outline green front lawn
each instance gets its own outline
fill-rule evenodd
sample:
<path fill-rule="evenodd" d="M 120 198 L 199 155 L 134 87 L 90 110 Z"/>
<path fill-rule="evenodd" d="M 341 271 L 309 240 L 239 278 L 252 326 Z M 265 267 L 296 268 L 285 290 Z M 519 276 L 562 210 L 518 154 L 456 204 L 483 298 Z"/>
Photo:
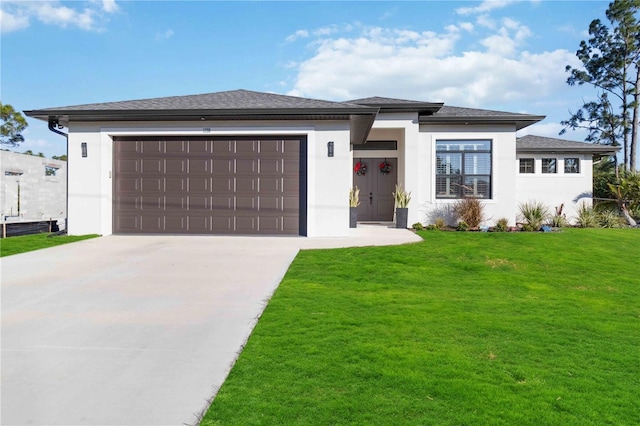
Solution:
<path fill-rule="evenodd" d="M 498 425 L 627 425 L 640 424 L 640 230 L 571 229 L 558 233 L 481 233 L 425 232 L 423 243 L 401 246 L 308 251 L 300 252 L 266 309 L 240 357 L 203 420 L 201 425 L 320 425 L 333 424 Z"/>
<path fill-rule="evenodd" d="M 33 235 L 19 236 L 0 239 L 0 257 L 12 255 L 41 249 L 97 237 L 99 236 L 97 234 L 78 236 L 53 236 L 48 239 L 48 234 L 35 234 Z"/>

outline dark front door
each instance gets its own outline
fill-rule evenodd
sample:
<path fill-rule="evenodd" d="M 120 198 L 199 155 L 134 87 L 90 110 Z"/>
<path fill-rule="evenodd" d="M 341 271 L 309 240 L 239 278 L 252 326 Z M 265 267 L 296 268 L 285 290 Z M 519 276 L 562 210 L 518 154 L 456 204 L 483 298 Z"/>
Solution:
<path fill-rule="evenodd" d="M 392 194 L 395 188 L 397 181 L 397 159 L 393 158 L 355 158 L 353 163 L 355 168 L 356 164 L 361 161 L 366 164 L 367 170 L 362 176 L 354 172 L 353 180 L 353 184 L 360 189 L 360 205 L 358 209 L 358 221 L 392 221 L 394 210 L 394 198 Z M 382 172 L 380 166 L 385 161 L 391 165 L 391 170 L 387 173 Z"/>

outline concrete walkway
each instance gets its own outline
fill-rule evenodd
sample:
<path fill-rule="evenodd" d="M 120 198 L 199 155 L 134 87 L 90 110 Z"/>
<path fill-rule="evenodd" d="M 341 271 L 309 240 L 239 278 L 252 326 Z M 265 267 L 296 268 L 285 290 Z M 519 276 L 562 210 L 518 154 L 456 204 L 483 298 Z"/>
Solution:
<path fill-rule="evenodd" d="M 111 236 L 8 257 L 1 259 L 2 367 L 0 419 L 2 425 L 173 425 L 196 424 L 200 414 L 221 385 L 265 306 L 299 249 L 398 244 L 421 241 L 413 232 L 362 224 L 345 238 L 165 236 Z"/>

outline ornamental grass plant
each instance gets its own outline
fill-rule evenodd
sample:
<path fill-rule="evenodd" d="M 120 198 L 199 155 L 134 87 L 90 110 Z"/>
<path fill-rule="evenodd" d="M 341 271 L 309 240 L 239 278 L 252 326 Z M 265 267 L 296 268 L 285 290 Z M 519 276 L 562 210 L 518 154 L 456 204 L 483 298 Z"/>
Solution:
<path fill-rule="evenodd" d="M 457 201 L 453 207 L 453 211 L 457 217 L 458 220 L 467 224 L 470 229 L 477 229 L 484 220 L 484 205 L 478 198 L 465 198 Z"/>
<path fill-rule="evenodd" d="M 531 201 L 519 204 L 520 213 L 524 221 L 523 225 L 524 231 L 537 231 L 541 229 L 542 225 L 544 225 L 549 218 L 550 215 L 549 210 L 543 203 L 536 201 Z"/>

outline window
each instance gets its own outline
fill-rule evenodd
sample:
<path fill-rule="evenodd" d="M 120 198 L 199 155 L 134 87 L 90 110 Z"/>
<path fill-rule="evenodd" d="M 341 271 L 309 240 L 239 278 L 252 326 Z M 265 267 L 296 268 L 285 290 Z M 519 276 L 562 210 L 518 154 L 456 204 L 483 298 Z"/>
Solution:
<path fill-rule="evenodd" d="M 565 158 L 564 163 L 564 173 L 567 174 L 576 174 L 580 173 L 580 163 L 579 158 Z"/>
<path fill-rule="evenodd" d="M 549 174 L 553 174 L 557 173 L 557 159 L 555 158 L 543 158 L 542 161 L 542 173 Z"/>
<path fill-rule="evenodd" d="M 535 162 L 533 158 L 521 158 L 520 161 L 519 172 L 522 174 L 531 174 L 535 173 Z"/>
<path fill-rule="evenodd" d="M 368 141 L 363 144 L 354 144 L 353 147 L 354 150 L 397 150 L 397 141 Z"/>
<path fill-rule="evenodd" d="M 436 145 L 436 198 L 447 199 L 456 199 L 469 197 L 484 198 L 491 198 L 491 140 L 437 140 Z"/>
<path fill-rule="evenodd" d="M 59 168 L 58 168 L 54 166 L 45 165 L 45 176 L 56 176 L 56 174 Z"/>

